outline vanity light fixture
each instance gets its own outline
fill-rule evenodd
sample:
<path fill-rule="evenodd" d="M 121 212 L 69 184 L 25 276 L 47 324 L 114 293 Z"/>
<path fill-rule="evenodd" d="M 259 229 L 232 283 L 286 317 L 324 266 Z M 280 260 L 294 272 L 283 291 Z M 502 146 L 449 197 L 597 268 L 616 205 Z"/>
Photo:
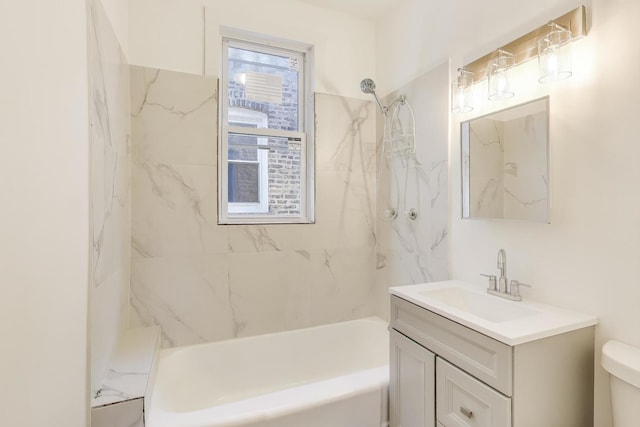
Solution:
<path fill-rule="evenodd" d="M 488 77 L 488 95 L 490 100 L 505 99 L 515 95 L 510 86 L 508 71 L 513 67 L 537 57 L 539 62 L 539 75 L 538 81 L 542 83 L 569 77 L 572 75 L 570 42 L 587 35 L 586 10 L 583 5 L 569 12 L 500 47 L 495 51 L 485 55 L 465 65 L 461 69 L 473 76 L 472 85 Z M 458 103 L 453 97 L 458 96 L 458 86 L 455 82 L 452 86 L 452 111 L 463 112 L 456 109 Z M 471 88 L 463 96 L 470 94 Z"/>
<path fill-rule="evenodd" d="M 451 94 L 451 111 L 458 113 L 466 113 L 473 110 L 471 88 L 473 81 L 472 73 L 463 68 L 459 68 L 456 70 L 460 73 L 456 80 L 452 83 Z"/>
<path fill-rule="evenodd" d="M 507 51 L 498 48 L 497 55 L 487 64 L 488 88 L 488 99 L 493 101 L 507 99 L 512 97 L 516 94 L 511 89 L 509 71 L 515 64 L 515 58 L 513 54 Z"/>
<path fill-rule="evenodd" d="M 551 21 L 548 25 L 551 30 L 537 41 L 538 50 L 539 82 L 544 83 L 562 80 L 568 78 L 572 75 L 572 65 L 571 42 L 573 38 L 571 31 Z"/>

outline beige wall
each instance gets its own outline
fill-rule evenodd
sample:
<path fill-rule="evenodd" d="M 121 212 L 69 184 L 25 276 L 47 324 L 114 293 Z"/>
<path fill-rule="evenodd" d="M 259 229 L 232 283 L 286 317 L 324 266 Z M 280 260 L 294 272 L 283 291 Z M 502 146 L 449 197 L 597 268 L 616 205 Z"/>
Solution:
<path fill-rule="evenodd" d="M 2 195 L 2 224 L 0 228 L 0 338 L 2 391 L 0 391 L 0 412 L 3 426 L 54 426 L 83 427 L 87 425 L 88 392 L 87 345 L 87 318 L 89 262 L 89 174 L 86 4 L 84 0 L 70 0 L 31 2 L 10 0 L 0 2 L 0 47 L 3 57 L 0 105 L 0 191 Z"/>
<path fill-rule="evenodd" d="M 219 76 L 220 38 L 220 26 L 271 35 L 276 37 L 315 45 L 315 92 L 370 99 L 360 91 L 359 82 L 366 77 L 375 78 L 374 41 L 374 25 L 370 22 L 345 14 L 291 0 L 271 0 L 267 1 L 247 0 L 131 0 L 129 20 L 129 60 L 130 64 L 195 74 L 204 74 L 206 65 L 206 75 Z M 206 30 L 204 8 L 207 9 Z M 205 31 L 207 43 L 205 47 Z"/>
<path fill-rule="evenodd" d="M 101 0 L 101 2 L 115 35 L 122 49 L 125 59 L 128 55 L 129 45 L 129 4 L 131 0 Z"/>

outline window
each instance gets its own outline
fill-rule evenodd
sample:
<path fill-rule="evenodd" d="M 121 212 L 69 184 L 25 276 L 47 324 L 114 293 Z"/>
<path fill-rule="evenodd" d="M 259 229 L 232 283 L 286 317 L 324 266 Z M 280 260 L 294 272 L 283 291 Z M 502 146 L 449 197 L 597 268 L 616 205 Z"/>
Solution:
<path fill-rule="evenodd" d="M 227 164 L 228 170 L 228 212 L 233 214 L 254 213 L 268 213 L 268 186 L 260 184 L 268 181 L 268 138 L 236 134 L 228 134 Z M 228 117 L 228 122 L 230 126 L 247 127 L 256 129 L 267 128 L 268 118 L 266 113 L 240 108 L 229 108 Z"/>
<path fill-rule="evenodd" d="M 223 47 L 220 113 L 219 164 L 219 222 L 223 224 L 272 223 L 313 223 L 312 201 L 313 197 L 313 150 L 309 148 L 312 141 L 307 135 L 307 118 L 310 108 L 306 67 L 308 58 L 304 49 L 296 50 L 288 48 L 228 38 L 223 38 Z"/>

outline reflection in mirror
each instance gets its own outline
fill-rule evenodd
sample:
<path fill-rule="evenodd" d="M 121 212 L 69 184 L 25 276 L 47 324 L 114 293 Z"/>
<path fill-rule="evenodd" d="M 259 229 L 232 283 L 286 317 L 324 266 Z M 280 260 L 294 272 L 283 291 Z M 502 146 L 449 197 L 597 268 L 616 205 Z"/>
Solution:
<path fill-rule="evenodd" d="M 462 196 L 463 218 L 482 218 L 526 220 L 540 222 L 549 222 L 549 172 L 548 113 L 549 98 L 545 97 L 534 101 L 461 123 L 462 183 Z"/>

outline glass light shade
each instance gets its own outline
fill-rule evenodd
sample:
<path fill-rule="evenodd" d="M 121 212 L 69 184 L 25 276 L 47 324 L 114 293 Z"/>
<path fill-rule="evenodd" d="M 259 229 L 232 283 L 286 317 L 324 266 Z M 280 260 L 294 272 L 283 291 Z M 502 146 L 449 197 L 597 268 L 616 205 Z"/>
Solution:
<path fill-rule="evenodd" d="M 488 100 L 500 100 L 513 97 L 515 93 L 511 90 L 510 77 L 510 70 L 515 63 L 515 58 L 511 53 L 500 50 L 498 56 L 490 61 L 487 68 L 488 84 Z"/>
<path fill-rule="evenodd" d="M 473 110 L 472 101 L 472 94 L 471 87 L 473 82 L 472 73 L 462 69 L 457 69 L 460 73 L 455 82 L 452 83 L 451 94 L 451 111 L 458 113 L 466 113 Z"/>
<path fill-rule="evenodd" d="M 552 24 L 552 30 L 537 41 L 538 49 L 539 82 L 544 83 L 561 80 L 568 78 L 572 75 L 572 59 L 571 48 L 572 32 L 557 25 Z"/>

